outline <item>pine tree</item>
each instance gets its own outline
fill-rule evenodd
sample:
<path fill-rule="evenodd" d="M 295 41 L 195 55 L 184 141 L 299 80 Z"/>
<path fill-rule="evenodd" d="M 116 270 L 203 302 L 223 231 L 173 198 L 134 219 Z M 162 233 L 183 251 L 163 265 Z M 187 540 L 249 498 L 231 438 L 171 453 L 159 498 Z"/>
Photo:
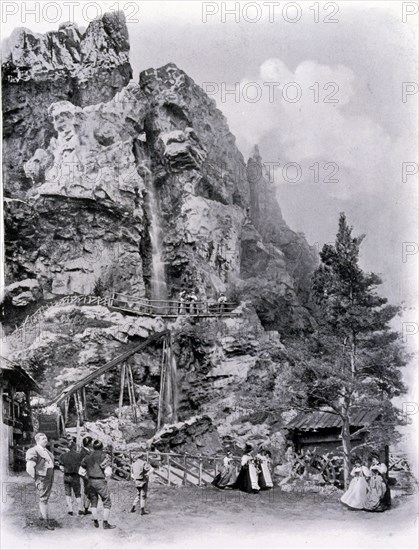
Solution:
<path fill-rule="evenodd" d="M 396 426 L 400 419 L 399 413 L 390 400 L 406 391 L 402 378 L 400 368 L 406 364 L 408 358 L 402 346 L 399 334 L 391 330 L 389 323 L 398 312 L 398 308 L 387 304 L 387 299 L 377 294 L 376 289 L 382 281 L 376 274 L 363 272 L 359 265 L 359 252 L 364 236 L 352 237 L 352 227 L 348 226 L 345 215 L 341 212 L 335 245 L 325 245 L 320 254 L 321 263 L 313 276 L 313 297 L 316 304 L 315 311 L 318 326 L 316 331 L 299 344 L 299 349 L 292 352 L 294 366 L 290 371 L 290 393 L 292 404 L 309 409 L 316 409 L 327 406 L 341 418 L 342 424 L 341 434 L 344 458 L 344 476 L 347 483 L 351 462 L 350 412 L 354 406 L 380 409 L 381 421 L 370 432 L 369 436 L 379 445 L 396 437 Z"/>

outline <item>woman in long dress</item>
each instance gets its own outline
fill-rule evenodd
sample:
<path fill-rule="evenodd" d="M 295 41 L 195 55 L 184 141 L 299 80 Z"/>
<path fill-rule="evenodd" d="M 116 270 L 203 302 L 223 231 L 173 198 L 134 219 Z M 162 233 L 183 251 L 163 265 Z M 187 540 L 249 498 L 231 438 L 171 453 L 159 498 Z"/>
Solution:
<path fill-rule="evenodd" d="M 370 467 L 371 477 L 369 481 L 366 499 L 364 507 L 365 510 L 373 512 L 381 512 L 391 508 L 391 498 L 390 489 L 386 481 L 387 468 L 384 463 L 380 463 L 377 455 L 372 455 L 372 462 Z"/>
<path fill-rule="evenodd" d="M 269 451 L 263 449 L 255 456 L 255 461 L 259 471 L 258 476 L 258 483 L 261 490 L 267 490 L 273 488 L 272 475 L 271 477 L 270 466 L 271 460 L 269 455 Z"/>
<path fill-rule="evenodd" d="M 211 484 L 221 489 L 230 488 L 234 483 L 236 479 L 236 470 L 233 461 L 233 456 L 231 451 L 228 451 L 226 456 L 223 460 L 223 468 L 216 476 Z"/>
<path fill-rule="evenodd" d="M 238 476 L 232 488 L 237 489 L 249 493 L 255 493 L 259 492 L 260 488 L 258 482 L 258 472 L 252 454 L 253 449 L 250 445 L 246 445 L 241 461 L 241 468 Z"/>
<path fill-rule="evenodd" d="M 352 509 L 357 509 L 361 510 L 364 509 L 367 493 L 368 484 L 367 480 L 371 475 L 370 471 L 367 467 L 362 465 L 362 461 L 356 458 L 354 466 L 351 472 L 352 479 L 348 488 L 341 498 L 341 502 Z"/>

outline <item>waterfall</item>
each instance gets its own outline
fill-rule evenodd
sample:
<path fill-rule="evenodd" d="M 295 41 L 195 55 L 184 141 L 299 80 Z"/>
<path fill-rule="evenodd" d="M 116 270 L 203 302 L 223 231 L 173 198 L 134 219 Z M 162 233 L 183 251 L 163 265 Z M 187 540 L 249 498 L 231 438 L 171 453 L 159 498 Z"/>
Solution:
<path fill-rule="evenodd" d="M 151 292 L 151 298 L 155 300 L 167 300 L 167 287 L 165 269 L 165 265 L 162 256 L 162 251 L 161 247 L 162 239 L 161 228 L 159 222 L 159 210 L 157 197 L 153 179 L 150 170 L 149 172 L 150 176 L 148 188 L 150 219 L 150 236 L 152 248 L 152 269 Z"/>
<path fill-rule="evenodd" d="M 177 366 L 175 357 L 172 351 L 172 349 L 170 338 L 164 345 L 161 368 L 161 374 L 160 391 L 158 417 L 157 430 L 158 430 L 165 424 L 177 423 L 177 403 L 178 399 L 177 382 Z"/>

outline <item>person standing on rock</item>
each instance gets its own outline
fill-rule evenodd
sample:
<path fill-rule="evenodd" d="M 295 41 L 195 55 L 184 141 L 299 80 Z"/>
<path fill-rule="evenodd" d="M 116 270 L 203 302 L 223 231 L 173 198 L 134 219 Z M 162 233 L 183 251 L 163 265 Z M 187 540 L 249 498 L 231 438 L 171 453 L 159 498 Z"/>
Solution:
<path fill-rule="evenodd" d="M 112 504 L 107 480 L 111 477 L 112 471 L 109 458 L 103 450 L 103 444 L 98 440 L 93 441 L 93 452 L 83 458 L 81 463 L 80 474 L 86 476 L 88 480 L 88 491 L 92 512 L 94 525 L 97 529 L 99 525 L 97 514 L 97 508 L 99 497 L 101 498 L 103 505 L 103 529 L 114 529 L 116 526 L 109 524 L 109 517 Z"/>
<path fill-rule="evenodd" d="M 48 502 L 52 488 L 54 476 L 54 458 L 51 452 L 46 449 L 48 442 L 47 436 L 43 433 L 37 433 L 35 436 L 36 445 L 26 451 L 26 472 L 34 479 L 37 492 L 39 496 L 39 506 L 41 519 L 45 521 L 45 528 L 49 530 L 54 530 L 54 527 L 50 524 L 48 516 Z"/>
<path fill-rule="evenodd" d="M 82 446 L 80 452 L 80 462 L 87 456 L 92 452 L 92 438 L 89 436 L 85 436 L 82 441 Z M 86 477 L 79 476 L 82 478 L 84 493 L 84 515 L 89 515 L 92 513 L 89 511 L 90 503 L 88 492 L 88 481 Z"/>
<path fill-rule="evenodd" d="M 135 483 L 137 494 L 133 502 L 130 512 L 133 513 L 136 511 L 136 506 L 140 501 L 140 511 L 141 515 L 147 515 L 151 512 L 145 509 L 148 490 L 149 476 L 153 470 L 152 466 L 147 462 L 143 460 L 143 454 L 139 454 L 131 467 L 131 476 Z"/>

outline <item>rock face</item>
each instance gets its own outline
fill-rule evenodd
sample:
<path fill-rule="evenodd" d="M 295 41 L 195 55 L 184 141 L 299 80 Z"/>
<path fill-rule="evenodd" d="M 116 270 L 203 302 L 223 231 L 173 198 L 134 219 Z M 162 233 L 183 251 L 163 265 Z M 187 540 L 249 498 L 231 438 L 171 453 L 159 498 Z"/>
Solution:
<path fill-rule="evenodd" d="M 104 14 L 101 19 L 91 22 L 84 33 L 73 24 L 61 24 L 59 30 L 40 35 L 24 28 L 16 29 L 5 43 L 2 68 L 3 118 L 3 161 L 5 168 L 4 186 L 7 194 L 20 195 L 31 186 L 23 173 L 23 165 L 34 153 L 36 149 L 47 145 L 54 132 L 52 122 L 48 115 L 48 109 L 53 102 L 64 100 L 80 107 L 110 100 L 128 83 L 132 75 L 129 59 L 129 47 L 128 34 L 123 13 Z"/>
<path fill-rule="evenodd" d="M 139 94 L 138 85 L 130 84 L 121 92 L 120 97 L 94 107 L 80 108 L 69 102 L 53 103 L 49 109 L 56 133 L 46 149 L 37 149 L 35 155 L 24 164 L 24 169 L 33 186 L 27 194 L 27 204 L 9 202 L 11 216 L 6 218 L 6 228 L 12 239 L 15 231 L 28 237 L 19 243 L 23 251 L 10 246 L 11 266 L 24 265 L 25 272 L 36 276 L 49 295 L 78 293 L 85 294 L 93 293 L 96 284 L 99 279 L 119 292 L 129 292 L 134 295 L 145 295 L 142 252 L 143 237 L 147 229 L 144 209 L 144 181 L 136 170 L 133 149 L 140 129 L 135 121 L 143 119 L 145 106 Z M 17 226 L 15 230 L 8 223 L 12 219 Z"/>
<path fill-rule="evenodd" d="M 238 302 L 246 301 L 241 318 L 192 321 L 185 316 L 174 322 L 122 316 L 102 308 L 52 306 L 46 309 L 42 333 L 12 344 L 14 359 L 24 361 L 49 396 L 112 358 L 124 342 L 134 341 L 166 326 L 172 330 L 178 368 L 179 420 L 186 423 L 191 416 L 207 415 L 224 443 L 278 443 L 277 416 L 264 405 L 274 399 L 284 365 L 280 332 L 299 329 L 311 322 L 307 307 L 310 274 L 315 266 L 314 254 L 302 235 L 292 231 L 285 222 L 257 148 L 247 163 L 237 147 L 222 112 L 193 80 L 173 64 L 141 72 L 138 84 L 130 81 L 129 46 L 124 19 L 113 13 L 93 22 L 84 33 L 70 24 L 44 36 L 20 28 L 10 37 L 3 70 L 5 195 L 6 273 L 9 295 L 7 326 L 18 310 L 21 317 L 34 310 L 39 300 L 52 300 L 65 295 L 119 292 L 135 297 L 153 297 L 153 254 L 158 246 L 169 299 L 177 296 L 182 285 L 196 290 L 198 297 L 214 301 L 221 290 Z M 118 371 L 95 382 L 89 390 L 92 417 L 105 419 L 101 431 L 106 434 L 117 421 L 121 441 L 148 437 L 156 428 L 161 354 L 154 348 L 132 358 L 141 425 L 133 425 L 129 412 L 124 409 L 124 430 L 115 418 L 118 396 Z M 204 422 L 182 431 L 193 450 L 198 451 L 197 432 L 210 433 L 214 429 Z M 203 446 L 216 448 L 218 439 L 209 434 Z M 237 405 L 248 403 L 248 411 L 237 416 Z M 71 332 L 62 328 L 70 323 Z"/>

